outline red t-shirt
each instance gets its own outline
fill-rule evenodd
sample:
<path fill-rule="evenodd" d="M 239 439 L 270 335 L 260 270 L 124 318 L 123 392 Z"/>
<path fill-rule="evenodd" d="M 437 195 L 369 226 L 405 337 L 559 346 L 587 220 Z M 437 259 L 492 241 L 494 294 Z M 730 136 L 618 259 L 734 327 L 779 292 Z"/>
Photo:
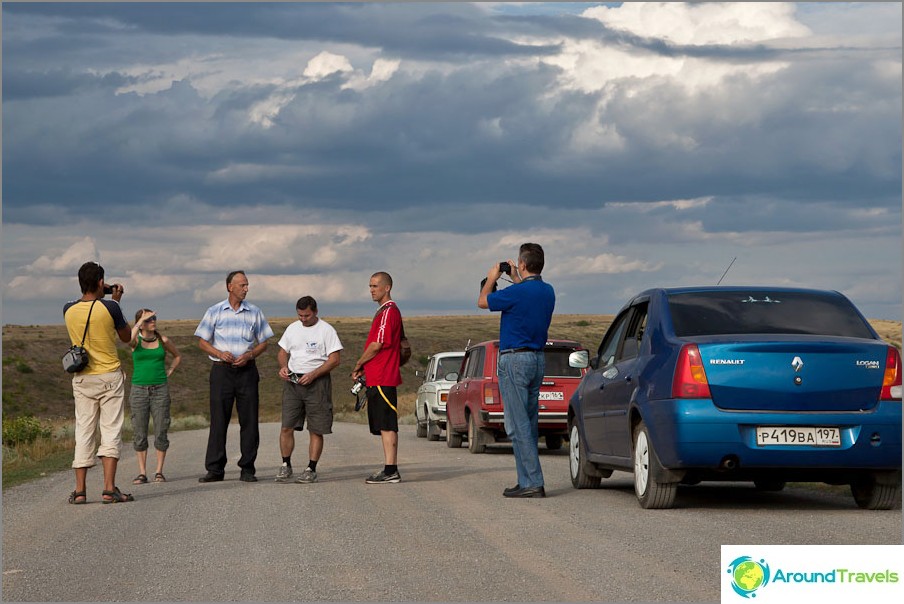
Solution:
<path fill-rule="evenodd" d="M 365 345 L 365 349 L 373 342 L 380 342 L 383 346 L 375 357 L 364 364 L 364 372 L 367 386 L 397 386 L 402 383 L 400 371 L 400 347 L 402 320 L 400 311 L 394 301 L 390 300 L 381 306 L 373 321 Z"/>

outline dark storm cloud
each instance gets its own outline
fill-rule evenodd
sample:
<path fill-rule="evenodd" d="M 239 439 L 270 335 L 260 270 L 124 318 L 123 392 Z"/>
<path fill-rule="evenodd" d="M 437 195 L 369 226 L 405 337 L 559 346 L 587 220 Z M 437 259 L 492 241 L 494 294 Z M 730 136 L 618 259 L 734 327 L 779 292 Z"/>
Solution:
<path fill-rule="evenodd" d="M 114 91 L 123 86 L 138 82 L 139 78 L 116 73 L 100 75 L 73 71 L 69 69 L 58 68 L 47 71 L 33 71 L 14 68 L 4 68 L 3 77 L 4 100 L 11 101 L 33 99 L 45 97 L 61 97 L 98 90 Z"/>
<path fill-rule="evenodd" d="M 597 21 L 570 16 L 490 17 L 471 5 L 351 4 L 98 4 L 4 4 L 5 28 L 23 16 L 53 16 L 58 33 L 92 39 L 103 49 L 116 37 L 156 34 L 162 41 L 147 47 L 149 55 L 174 46 L 185 33 L 343 42 L 384 47 L 382 56 L 456 59 L 454 71 L 428 70 L 424 76 L 397 72 L 389 82 L 360 91 L 344 88 L 347 76 L 339 75 L 284 91 L 295 96 L 265 129 L 248 121 L 249 110 L 275 92 L 275 86 L 257 85 L 231 88 L 205 99 L 189 80 L 174 82 L 169 89 L 143 95 L 114 93 L 134 76 L 99 76 L 72 68 L 5 70 L 4 218 L 24 218 L 32 204 L 61 203 L 76 208 L 110 207 L 121 202 L 158 203 L 182 193 L 219 208 L 251 203 L 367 211 L 437 204 L 517 204 L 542 207 L 597 208 L 608 202 L 761 195 L 794 200 L 847 203 L 853 198 L 888 207 L 900 194 L 900 82 L 884 79 L 850 59 L 797 63 L 766 77 L 734 75 L 717 88 L 690 93 L 673 80 L 651 77 L 645 89 L 609 87 L 602 111 L 603 92 L 562 91 L 559 87 L 560 69 L 539 64 L 483 62 L 473 57 L 504 54 L 544 56 L 551 48 L 514 45 L 496 36 L 501 31 L 596 38 L 653 54 L 755 58 L 757 48 L 685 47 L 607 29 Z M 591 125 L 607 126 L 621 138 L 617 148 L 573 149 L 572 136 Z M 234 177 L 237 167 L 261 172 L 260 176 Z"/>
<path fill-rule="evenodd" d="M 193 34 L 343 42 L 379 47 L 398 56 L 423 58 L 549 54 L 556 51 L 555 45 L 541 47 L 520 45 L 494 35 L 494 21 L 483 11 L 467 3 L 422 4 L 412 3 L 307 3 L 301 6 L 291 3 L 146 3 L 40 4 L 4 5 L 4 12 L 59 17 L 66 19 L 57 26 L 59 33 L 68 35 L 99 34 L 122 34 L 125 27 L 131 35 L 142 32 L 164 35 Z"/>

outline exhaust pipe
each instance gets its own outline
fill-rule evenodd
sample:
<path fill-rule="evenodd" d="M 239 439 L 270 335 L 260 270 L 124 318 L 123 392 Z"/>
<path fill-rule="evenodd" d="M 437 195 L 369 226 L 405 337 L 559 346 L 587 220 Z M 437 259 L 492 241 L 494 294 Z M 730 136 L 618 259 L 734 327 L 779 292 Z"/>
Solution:
<path fill-rule="evenodd" d="M 728 455 L 722 459 L 719 465 L 719 469 L 723 471 L 731 471 L 736 470 L 739 464 L 737 457 L 733 455 Z"/>

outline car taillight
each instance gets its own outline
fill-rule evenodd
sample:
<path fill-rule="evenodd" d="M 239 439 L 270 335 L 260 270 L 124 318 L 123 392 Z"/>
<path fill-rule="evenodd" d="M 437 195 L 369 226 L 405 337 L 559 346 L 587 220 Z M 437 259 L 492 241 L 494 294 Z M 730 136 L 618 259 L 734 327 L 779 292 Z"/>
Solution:
<path fill-rule="evenodd" d="M 896 347 L 890 346 L 888 348 L 885 372 L 880 396 L 880 400 L 902 400 L 902 394 L 901 357 Z"/>
<path fill-rule="evenodd" d="M 498 388 L 497 384 L 493 383 L 485 383 L 483 391 L 484 393 L 484 405 L 491 405 L 498 404 L 500 399 L 498 392 Z"/>
<path fill-rule="evenodd" d="M 440 400 L 444 403 L 447 402 L 448 397 L 448 393 L 447 392 L 443 392 L 440 396 Z"/>
<path fill-rule="evenodd" d="M 672 398 L 710 398 L 711 396 L 707 378 L 697 344 L 687 344 L 680 351 L 673 381 Z"/>

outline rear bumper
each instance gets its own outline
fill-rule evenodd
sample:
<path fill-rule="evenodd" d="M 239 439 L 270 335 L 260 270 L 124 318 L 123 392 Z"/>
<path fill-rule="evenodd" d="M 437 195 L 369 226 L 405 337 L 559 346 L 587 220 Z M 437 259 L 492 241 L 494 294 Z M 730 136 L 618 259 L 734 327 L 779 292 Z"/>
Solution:
<path fill-rule="evenodd" d="M 563 431 L 567 429 L 568 416 L 567 411 L 555 412 L 548 412 L 540 411 L 538 415 L 539 426 L 541 430 L 546 429 L 554 429 L 561 428 Z M 504 430 L 504 411 L 495 411 L 481 410 L 479 416 L 482 424 L 487 427 L 492 427 Z"/>
<path fill-rule="evenodd" d="M 882 402 L 869 412 L 843 413 L 781 413 L 729 412 L 718 409 L 709 399 L 670 399 L 645 403 L 640 410 L 648 427 L 656 451 L 664 467 L 673 469 L 688 468 L 716 468 L 728 457 L 733 457 L 738 468 L 863 469 L 900 470 L 902 461 L 902 404 L 898 402 Z M 804 445 L 757 446 L 755 432 L 756 426 L 815 426 L 838 427 L 841 433 L 841 445 L 836 447 L 820 447 Z"/>

